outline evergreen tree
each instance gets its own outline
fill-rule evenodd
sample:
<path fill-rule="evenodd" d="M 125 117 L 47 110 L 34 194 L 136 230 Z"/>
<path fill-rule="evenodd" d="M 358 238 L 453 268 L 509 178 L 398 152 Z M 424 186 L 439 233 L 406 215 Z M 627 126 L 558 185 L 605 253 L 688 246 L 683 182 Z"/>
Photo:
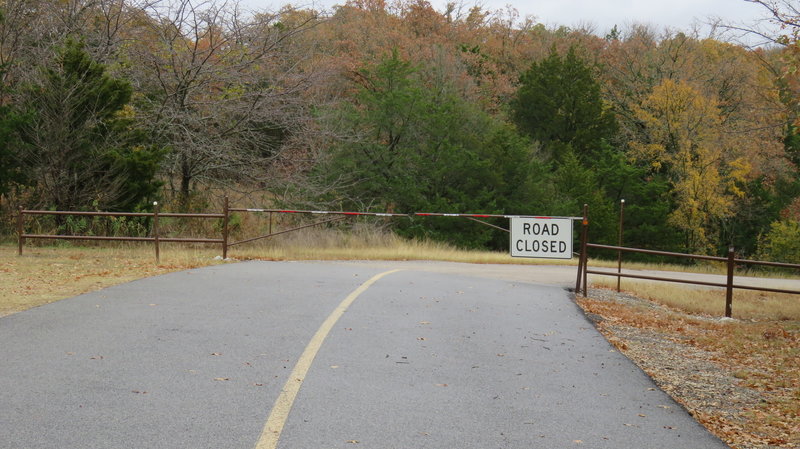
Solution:
<path fill-rule="evenodd" d="M 159 185 L 155 178 L 162 152 L 147 143 L 146 135 L 135 126 L 133 111 L 127 106 L 133 92 L 129 82 L 109 76 L 104 66 L 91 58 L 80 41 L 69 40 L 57 52 L 51 64 L 41 68 L 38 78 L 21 89 L 21 106 L 31 118 L 20 127 L 19 137 L 27 146 L 22 158 L 43 204 L 63 211 L 90 207 L 114 210 L 129 210 L 152 198 L 157 192 Z"/>
<path fill-rule="evenodd" d="M 5 104 L 0 104 L 0 195 L 8 193 L 11 186 L 24 180 L 20 167 L 19 154 L 21 146 L 17 133 L 20 127 L 25 121 L 25 117 L 19 114 L 11 105 Z M 8 90 L 4 84 L 0 89 L 0 95 L 8 95 Z M 2 78 L 2 73 L 0 73 L 0 78 Z"/>
<path fill-rule="evenodd" d="M 17 130 L 24 121 L 24 117 L 19 114 L 12 106 L 5 102 L 0 103 L 0 195 L 8 193 L 10 186 L 14 183 L 20 182 L 23 178 L 19 165 L 19 155 L 20 143 L 17 137 Z M 6 85 L 6 67 L 2 66 L 0 72 L 0 96 L 8 98 L 10 94 L 9 86 Z M 5 21 L 4 11 L 0 8 L 0 24 Z"/>
<path fill-rule="evenodd" d="M 541 61 L 533 63 L 520 79 L 520 86 L 511 104 L 512 115 L 520 130 L 526 133 L 541 144 L 556 160 L 560 160 L 567 151 L 567 144 L 582 162 L 591 161 L 599 152 L 603 143 L 611 141 L 617 131 L 617 124 L 613 115 L 603 102 L 599 83 L 595 79 L 592 67 L 579 57 L 574 46 L 562 58 L 553 47 L 548 57 Z"/>
<path fill-rule="evenodd" d="M 355 137 L 340 142 L 328 163 L 319 168 L 328 185 L 336 185 L 329 198 L 344 207 L 388 209 L 404 213 L 426 211 L 444 212 L 527 213 L 524 187 L 528 177 L 531 157 L 529 142 L 508 125 L 503 124 L 451 92 L 448 87 L 427 85 L 422 72 L 394 52 L 378 63 L 359 72 L 360 87 L 356 105 L 346 105 L 341 115 L 340 134 Z M 507 236 L 499 237 L 494 229 L 462 220 L 438 220 L 397 224 L 400 232 L 408 235 L 447 239 L 466 247 L 478 247 L 490 244 L 507 247 Z"/>

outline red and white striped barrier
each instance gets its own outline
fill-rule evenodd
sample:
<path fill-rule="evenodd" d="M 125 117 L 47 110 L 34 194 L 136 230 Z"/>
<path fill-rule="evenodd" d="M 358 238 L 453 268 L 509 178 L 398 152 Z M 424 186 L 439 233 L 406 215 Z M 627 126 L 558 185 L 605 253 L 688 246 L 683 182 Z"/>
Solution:
<path fill-rule="evenodd" d="M 381 213 L 359 212 L 337 211 L 324 211 L 302 210 L 291 210 L 269 209 L 257 209 L 249 208 L 247 209 L 230 209 L 233 211 L 260 212 L 298 214 L 330 215 L 366 216 L 387 217 L 406 217 L 411 216 L 408 214 Z"/>
<path fill-rule="evenodd" d="M 248 208 L 246 209 L 230 209 L 231 211 L 248 212 L 300 214 L 331 215 L 364 216 L 387 217 L 408 217 L 417 216 L 424 217 L 428 216 L 433 217 L 454 217 L 477 218 L 507 218 L 505 219 L 520 218 L 553 219 L 562 219 L 581 220 L 583 217 L 569 217 L 522 215 L 488 214 L 472 214 L 450 213 L 412 213 L 408 214 L 386 213 L 360 212 L 338 211 L 291 210 L 275 209 L 266 209 Z"/>

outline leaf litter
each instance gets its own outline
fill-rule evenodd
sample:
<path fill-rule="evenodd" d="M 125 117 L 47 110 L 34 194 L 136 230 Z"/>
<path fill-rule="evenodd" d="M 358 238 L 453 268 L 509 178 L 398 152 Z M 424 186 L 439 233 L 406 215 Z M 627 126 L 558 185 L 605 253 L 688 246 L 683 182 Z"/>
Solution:
<path fill-rule="evenodd" d="M 588 299 L 578 297 L 577 302 L 610 343 L 636 363 L 666 392 L 687 409 L 699 422 L 735 449 L 800 448 L 800 369 L 797 362 L 800 358 L 800 323 L 791 321 L 771 322 L 724 320 L 713 317 L 690 315 L 629 294 L 605 289 L 591 289 Z"/>

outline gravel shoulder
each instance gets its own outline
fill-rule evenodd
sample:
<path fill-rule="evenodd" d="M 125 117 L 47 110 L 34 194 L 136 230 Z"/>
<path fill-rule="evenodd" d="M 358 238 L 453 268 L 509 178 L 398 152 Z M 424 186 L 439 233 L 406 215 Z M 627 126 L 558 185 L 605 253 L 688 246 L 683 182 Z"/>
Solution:
<path fill-rule="evenodd" d="M 752 367 L 741 361 L 728 359 L 723 352 L 698 340 L 690 327 L 743 326 L 754 325 L 759 333 L 764 325 L 752 323 L 737 323 L 733 320 L 690 316 L 629 294 L 606 289 L 589 289 L 589 299 L 575 298 L 588 317 L 608 340 L 652 378 L 658 385 L 702 424 L 732 447 L 746 449 L 800 448 L 800 420 L 795 416 L 779 416 L 775 427 L 768 426 L 775 418 L 769 411 L 783 400 L 778 393 L 788 393 L 789 397 L 797 394 L 796 386 L 783 389 L 761 388 L 748 380 Z M 797 333 L 784 331 L 776 332 L 784 340 L 777 343 L 786 346 L 787 350 L 797 350 Z M 771 327 L 762 333 L 764 340 L 772 340 L 769 334 Z M 675 325 L 663 324 L 671 319 Z"/>

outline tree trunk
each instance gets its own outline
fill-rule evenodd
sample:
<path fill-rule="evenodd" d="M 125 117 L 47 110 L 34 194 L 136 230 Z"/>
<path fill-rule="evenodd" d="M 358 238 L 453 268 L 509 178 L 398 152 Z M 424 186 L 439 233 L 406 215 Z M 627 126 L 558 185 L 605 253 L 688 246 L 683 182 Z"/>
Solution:
<path fill-rule="evenodd" d="M 191 190 L 190 189 L 192 177 L 191 168 L 188 158 L 185 154 L 182 155 L 181 168 L 181 182 L 179 196 L 180 194 L 180 206 L 184 211 L 188 210 L 189 206 Z"/>

